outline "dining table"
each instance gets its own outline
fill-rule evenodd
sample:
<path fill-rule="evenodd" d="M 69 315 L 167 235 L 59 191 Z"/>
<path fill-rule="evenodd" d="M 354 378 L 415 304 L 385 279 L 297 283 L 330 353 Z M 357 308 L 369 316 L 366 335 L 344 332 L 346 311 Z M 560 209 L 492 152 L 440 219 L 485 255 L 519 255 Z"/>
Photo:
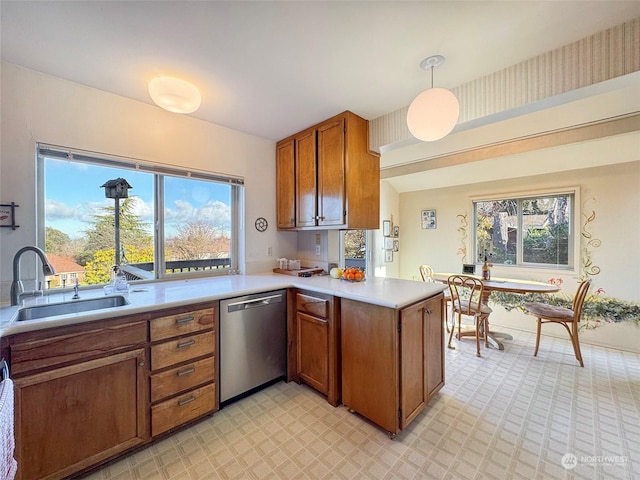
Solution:
<path fill-rule="evenodd" d="M 472 277 L 481 280 L 483 284 L 482 303 L 488 306 L 489 297 L 493 291 L 508 292 L 519 294 L 536 293 L 553 293 L 560 290 L 559 286 L 551 283 L 547 283 L 528 280 L 494 277 L 486 281 L 480 276 L 468 274 L 444 273 L 433 273 L 432 278 L 435 282 L 447 283 L 450 275 L 460 275 Z M 492 331 L 490 328 L 487 334 L 487 341 L 494 347 L 500 350 L 504 350 L 504 346 L 501 340 L 513 340 L 512 336 L 503 332 Z M 461 331 L 461 336 L 475 336 L 475 330 Z"/>

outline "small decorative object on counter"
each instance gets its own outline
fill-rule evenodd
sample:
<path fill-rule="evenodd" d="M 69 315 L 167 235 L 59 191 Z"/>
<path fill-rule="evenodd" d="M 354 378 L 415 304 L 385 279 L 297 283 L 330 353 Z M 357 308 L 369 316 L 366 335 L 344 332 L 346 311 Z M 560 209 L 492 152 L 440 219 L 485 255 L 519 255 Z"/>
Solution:
<path fill-rule="evenodd" d="M 278 268 L 284 270 L 288 269 L 288 259 L 284 258 L 280 258 L 279 260 L 278 258 Z"/>
<path fill-rule="evenodd" d="M 300 260 L 289 260 L 288 263 L 288 269 L 291 270 L 300 270 L 301 268 Z"/>
<path fill-rule="evenodd" d="M 125 275 L 120 266 L 117 265 L 113 267 L 114 274 L 113 285 L 113 293 L 120 293 L 120 294 L 129 292 L 129 287 L 128 282 Z"/>

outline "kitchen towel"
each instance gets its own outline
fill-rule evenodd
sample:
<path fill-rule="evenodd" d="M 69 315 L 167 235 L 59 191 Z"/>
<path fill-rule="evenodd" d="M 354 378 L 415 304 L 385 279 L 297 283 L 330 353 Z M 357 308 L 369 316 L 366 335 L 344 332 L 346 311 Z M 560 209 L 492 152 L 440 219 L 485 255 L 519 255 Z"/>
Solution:
<path fill-rule="evenodd" d="M 14 392 L 13 383 L 10 378 L 6 378 L 0 382 L 0 480 L 13 480 L 15 476 L 17 468 L 17 463 L 14 457 L 15 444 L 14 431 Z"/>

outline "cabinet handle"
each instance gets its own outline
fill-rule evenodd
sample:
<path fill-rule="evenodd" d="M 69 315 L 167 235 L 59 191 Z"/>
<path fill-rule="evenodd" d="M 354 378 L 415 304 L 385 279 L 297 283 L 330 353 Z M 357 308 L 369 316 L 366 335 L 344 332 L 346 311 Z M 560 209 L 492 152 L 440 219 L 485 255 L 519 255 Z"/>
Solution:
<path fill-rule="evenodd" d="M 179 325 L 187 323 L 192 321 L 196 318 L 193 316 L 189 316 L 177 319 L 176 320 L 176 324 Z"/>
<path fill-rule="evenodd" d="M 192 367 L 187 367 L 189 368 L 186 368 L 177 372 L 177 376 L 181 377 L 182 376 L 188 375 L 194 372 L 196 368 Z"/>
<path fill-rule="evenodd" d="M 178 406 L 183 406 L 196 400 L 196 397 L 192 395 L 193 396 L 191 396 L 184 398 L 178 400 Z"/>
<path fill-rule="evenodd" d="M 177 348 L 184 348 L 192 345 L 196 343 L 197 342 L 193 339 L 189 339 L 189 340 L 182 342 L 180 342 L 177 344 Z"/>

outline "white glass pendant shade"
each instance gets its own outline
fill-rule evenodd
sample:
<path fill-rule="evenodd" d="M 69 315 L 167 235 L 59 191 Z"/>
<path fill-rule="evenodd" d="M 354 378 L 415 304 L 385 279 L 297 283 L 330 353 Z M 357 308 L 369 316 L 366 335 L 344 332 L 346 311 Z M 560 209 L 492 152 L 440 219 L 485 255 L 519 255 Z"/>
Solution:
<path fill-rule="evenodd" d="M 451 132 L 458 120 L 459 114 L 459 102 L 452 92 L 443 88 L 430 88 L 417 96 L 412 102 L 409 107 L 407 115 L 407 125 L 412 135 L 422 141 L 435 141 L 441 139 Z"/>
<path fill-rule="evenodd" d="M 201 103 L 201 96 L 197 88 L 193 85 L 183 80 L 172 77 L 156 77 L 149 82 L 148 89 L 151 97 L 156 104 L 162 108 L 171 112 L 184 114 L 191 113 L 197 110 Z"/>

